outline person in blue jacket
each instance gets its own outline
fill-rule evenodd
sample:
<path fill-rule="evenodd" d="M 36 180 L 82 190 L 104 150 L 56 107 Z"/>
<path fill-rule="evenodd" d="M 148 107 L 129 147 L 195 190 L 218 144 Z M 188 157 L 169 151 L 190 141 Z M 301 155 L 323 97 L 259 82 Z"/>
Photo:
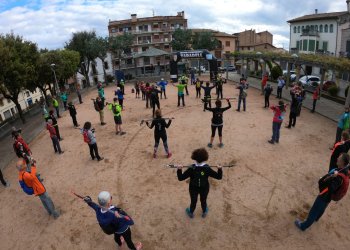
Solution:
<path fill-rule="evenodd" d="M 93 209 L 95 210 L 97 220 L 101 228 L 107 235 L 114 234 L 114 238 L 119 247 L 122 247 L 124 239 L 129 249 L 138 250 L 142 248 L 142 244 L 140 242 L 136 244 L 136 248 L 131 238 L 131 233 L 130 226 L 134 224 L 133 220 L 120 208 L 116 207 L 112 205 L 112 197 L 109 192 L 105 191 L 101 191 L 98 196 L 98 204 L 94 203 L 89 196 L 84 197 L 84 201 Z"/>
<path fill-rule="evenodd" d="M 124 98 L 124 94 L 122 90 L 118 87 L 116 91 L 115 92 L 115 96 L 117 96 L 119 104 L 122 108 L 123 109 L 124 109 L 123 102 Z"/>
<path fill-rule="evenodd" d="M 161 90 L 161 100 L 164 92 L 164 94 L 165 99 L 167 99 L 166 94 L 166 85 L 169 83 L 162 78 L 160 82 L 157 83 L 157 86 L 160 86 Z"/>
<path fill-rule="evenodd" d="M 338 124 L 336 134 L 336 138 L 335 143 L 340 142 L 341 140 L 341 135 L 343 131 L 349 132 L 350 123 L 349 120 L 350 119 L 349 112 L 349 107 L 345 107 L 345 111 L 344 112 L 341 116 L 338 122 Z"/>

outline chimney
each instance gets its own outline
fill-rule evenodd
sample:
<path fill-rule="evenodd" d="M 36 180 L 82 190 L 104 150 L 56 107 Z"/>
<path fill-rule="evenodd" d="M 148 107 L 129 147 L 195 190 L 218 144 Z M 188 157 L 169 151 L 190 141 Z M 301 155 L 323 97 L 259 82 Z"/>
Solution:
<path fill-rule="evenodd" d="M 318 9 L 315 9 L 315 14 L 318 14 Z"/>
<path fill-rule="evenodd" d="M 137 14 L 131 14 L 131 20 L 132 22 L 136 22 L 137 20 Z"/>
<path fill-rule="evenodd" d="M 348 0 L 346 1 L 347 5 L 347 10 L 350 14 L 350 0 Z"/>

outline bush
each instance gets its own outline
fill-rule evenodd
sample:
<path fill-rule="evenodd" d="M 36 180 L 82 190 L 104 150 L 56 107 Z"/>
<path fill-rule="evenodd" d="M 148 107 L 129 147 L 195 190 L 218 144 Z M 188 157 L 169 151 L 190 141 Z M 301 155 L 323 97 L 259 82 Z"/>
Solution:
<path fill-rule="evenodd" d="M 328 91 L 329 95 L 335 97 L 337 96 L 339 91 L 339 87 L 337 86 L 333 86 L 329 87 L 327 91 Z"/>
<path fill-rule="evenodd" d="M 278 79 L 278 77 L 283 75 L 283 71 L 282 70 L 279 66 L 276 65 L 272 67 L 271 71 L 271 75 L 274 80 Z"/>

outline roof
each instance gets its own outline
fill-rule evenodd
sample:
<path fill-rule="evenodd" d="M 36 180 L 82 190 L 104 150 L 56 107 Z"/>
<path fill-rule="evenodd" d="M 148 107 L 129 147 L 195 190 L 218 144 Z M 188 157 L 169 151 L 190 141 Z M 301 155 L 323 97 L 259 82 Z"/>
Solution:
<path fill-rule="evenodd" d="M 349 12 L 345 11 L 341 11 L 343 12 L 338 12 L 322 13 L 307 15 L 306 15 L 289 20 L 286 22 L 291 23 L 305 21 L 318 20 L 333 19 L 337 19 L 341 16 L 347 14 L 349 14 Z"/>
<path fill-rule="evenodd" d="M 134 23 L 147 22 L 163 22 L 171 20 L 186 20 L 187 22 L 187 19 L 182 16 L 176 15 L 178 16 L 159 16 L 147 17 L 137 18 L 135 22 L 132 21 L 132 19 L 116 20 L 110 20 L 108 26 L 115 25 Z"/>
<path fill-rule="evenodd" d="M 191 29 L 194 33 L 201 32 L 212 32 L 214 36 L 221 36 L 228 37 L 232 37 L 234 38 L 238 36 L 231 34 L 230 34 L 223 32 L 217 31 L 210 29 L 201 29 L 193 28 L 195 29 Z"/>
<path fill-rule="evenodd" d="M 155 48 L 152 47 L 150 48 L 149 49 L 145 51 L 134 55 L 134 58 L 147 57 L 155 57 L 165 55 L 169 55 L 169 53 L 165 51 Z"/>

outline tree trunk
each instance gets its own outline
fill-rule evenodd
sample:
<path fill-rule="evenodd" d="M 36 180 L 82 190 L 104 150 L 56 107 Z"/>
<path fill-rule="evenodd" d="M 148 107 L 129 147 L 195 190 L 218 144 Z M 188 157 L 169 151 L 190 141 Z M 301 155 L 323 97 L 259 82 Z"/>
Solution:
<path fill-rule="evenodd" d="M 20 118 L 23 124 L 27 123 L 26 122 L 25 118 L 24 118 L 22 109 L 19 103 L 18 102 L 18 98 L 14 99 L 16 98 L 10 98 L 14 103 L 18 111 L 19 115 Z"/>
<path fill-rule="evenodd" d="M 48 100 L 45 87 L 38 86 L 38 87 L 41 91 L 44 96 L 44 100 L 47 106 L 49 106 Z"/>

